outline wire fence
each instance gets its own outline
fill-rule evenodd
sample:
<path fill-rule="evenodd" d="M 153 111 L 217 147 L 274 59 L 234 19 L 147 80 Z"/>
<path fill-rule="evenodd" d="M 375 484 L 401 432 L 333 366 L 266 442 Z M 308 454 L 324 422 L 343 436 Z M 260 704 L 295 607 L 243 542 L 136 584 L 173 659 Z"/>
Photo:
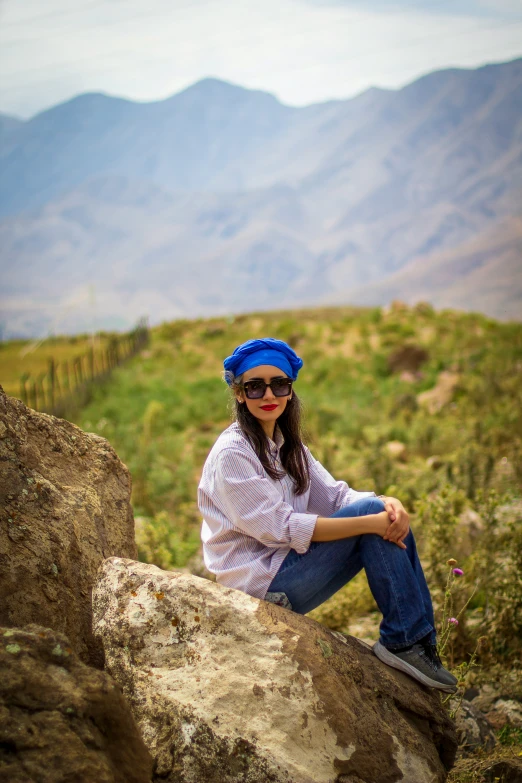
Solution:
<path fill-rule="evenodd" d="M 95 352 L 92 346 L 86 351 L 70 360 L 58 362 L 53 358 L 48 359 L 48 369 L 34 377 L 27 371 L 20 376 L 20 397 L 28 407 L 60 417 L 86 404 L 91 398 L 94 387 L 103 383 L 116 367 L 135 355 L 149 343 L 150 336 L 147 318 L 142 318 L 136 327 L 128 333 L 111 336 L 106 346 Z"/>

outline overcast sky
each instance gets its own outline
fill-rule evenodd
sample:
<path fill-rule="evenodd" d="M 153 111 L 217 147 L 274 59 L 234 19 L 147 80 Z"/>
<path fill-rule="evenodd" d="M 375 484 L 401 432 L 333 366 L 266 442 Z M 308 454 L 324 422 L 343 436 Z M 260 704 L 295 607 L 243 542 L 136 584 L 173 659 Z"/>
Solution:
<path fill-rule="evenodd" d="M 285 103 L 297 105 L 351 96 L 372 85 L 396 88 L 427 72 L 449 66 L 473 67 L 486 63 L 513 59 L 522 55 L 522 0 L 289 0 L 0 0 L 0 112 L 26 117 L 84 91 L 101 91 L 138 100 L 160 100 L 209 75 L 246 86 L 268 90 Z"/>

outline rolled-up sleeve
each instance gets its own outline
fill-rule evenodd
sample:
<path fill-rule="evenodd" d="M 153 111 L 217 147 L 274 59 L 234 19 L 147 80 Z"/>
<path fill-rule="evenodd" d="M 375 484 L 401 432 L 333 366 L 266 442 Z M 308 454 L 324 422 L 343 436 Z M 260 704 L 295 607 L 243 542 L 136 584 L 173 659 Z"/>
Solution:
<path fill-rule="evenodd" d="M 309 466 L 310 478 L 310 492 L 307 511 L 312 512 L 324 517 L 330 517 L 341 508 L 365 497 L 375 497 L 375 491 L 357 491 L 353 489 L 343 480 L 335 480 L 322 464 L 312 456 L 311 452 L 306 448 L 306 452 Z"/>
<path fill-rule="evenodd" d="M 259 463 L 255 456 L 239 449 L 231 448 L 222 451 L 217 460 L 214 476 L 215 501 L 233 525 L 243 533 L 256 539 L 267 547 L 276 548 L 287 546 L 302 554 L 308 550 L 315 527 L 318 515 L 313 513 L 299 513 L 294 511 L 291 505 L 283 500 L 272 482 L 264 472 L 260 472 Z"/>

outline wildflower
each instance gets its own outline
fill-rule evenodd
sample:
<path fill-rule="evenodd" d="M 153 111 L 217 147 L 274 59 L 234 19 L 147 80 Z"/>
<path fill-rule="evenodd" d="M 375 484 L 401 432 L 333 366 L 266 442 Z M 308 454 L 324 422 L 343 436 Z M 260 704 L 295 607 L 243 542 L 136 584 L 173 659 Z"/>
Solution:
<path fill-rule="evenodd" d="M 459 577 L 464 575 L 464 573 L 462 569 L 458 568 L 453 568 L 453 573 L 454 575 Z"/>
<path fill-rule="evenodd" d="M 453 617 L 450 617 L 448 621 L 449 623 L 455 626 L 458 626 L 459 622 L 457 618 Z"/>
<path fill-rule="evenodd" d="M 455 558 L 451 558 L 447 560 L 447 565 L 450 566 L 456 566 L 457 564 L 457 560 L 453 559 Z"/>

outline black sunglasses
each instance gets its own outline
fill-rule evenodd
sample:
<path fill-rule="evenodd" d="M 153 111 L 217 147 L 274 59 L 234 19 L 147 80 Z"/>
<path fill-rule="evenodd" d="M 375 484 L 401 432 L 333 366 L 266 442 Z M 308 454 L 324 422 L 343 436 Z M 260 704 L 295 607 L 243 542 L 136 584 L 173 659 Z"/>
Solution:
<path fill-rule="evenodd" d="M 267 388 L 269 387 L 274 395 L 274 396 L 279 397 L 287 396 L 291 393 L 293 380 L 288 378 L 275 378 L 268 384 L 261 380 L 253 380 L 245 382 L 242 386 L 248 399 L 258 399 L 264 396 Z"/>

